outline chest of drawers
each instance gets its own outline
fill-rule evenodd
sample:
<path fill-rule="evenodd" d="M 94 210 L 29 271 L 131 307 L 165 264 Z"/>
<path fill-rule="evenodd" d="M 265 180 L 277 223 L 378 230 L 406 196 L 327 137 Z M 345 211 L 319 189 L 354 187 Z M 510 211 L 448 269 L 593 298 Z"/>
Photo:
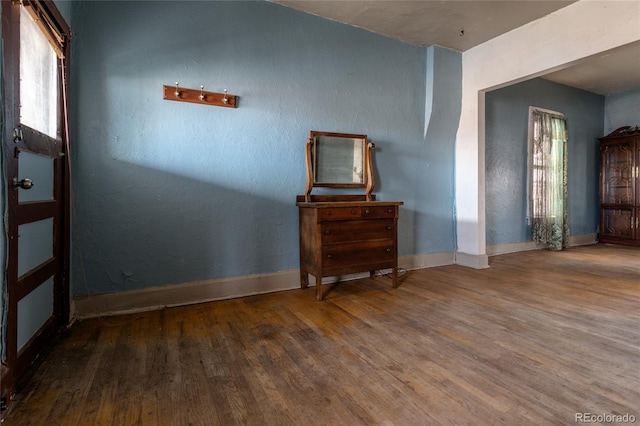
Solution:
<path fill-rule="evenodd" d="M 323 300 L 322 285 L 322 277 L 342 275 L 368 271 L 373 278 L 377 269 L 392 269 L 392 284 L 394 288 L 398 286 L 397 261 L 397 224 L 399 207 L 403 202 L 361 201 L 344 197 L 331 200 L 305 202 L 298 199 L 299 215 L 301 287 L 305 289 L 309 285 L 308 275 L 314 275 L 316 282 L 316 297 L 318 301 Z"/>

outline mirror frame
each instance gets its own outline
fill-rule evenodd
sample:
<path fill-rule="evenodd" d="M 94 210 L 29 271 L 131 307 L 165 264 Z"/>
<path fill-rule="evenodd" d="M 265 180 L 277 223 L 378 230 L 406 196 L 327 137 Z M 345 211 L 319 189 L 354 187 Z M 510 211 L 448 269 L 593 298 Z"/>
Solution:
<path fill-rule="evenodd" d="M 305 194 L 305 201 L 310 202 L 310 194 L 313 187 L 322 187 L 345 188 L 363 187 L 365 189 L 366 201 L 372 201 L 371 193 L 375 184 L 372 162 L 372 151 L 375 145 L 368 141 L 367 135 L 359 134 L 341 133 L 317 131 L 312 130 L 306 143 L 306 162 L 307 182 Z M 314 166 L 316 163 L 316 149 L 317 137 L 325 136 L 334 138 L 359 139 L 363 139 L 363 177 L 362 182 L 316 182 L 315 177 L 316 175 Z"/>

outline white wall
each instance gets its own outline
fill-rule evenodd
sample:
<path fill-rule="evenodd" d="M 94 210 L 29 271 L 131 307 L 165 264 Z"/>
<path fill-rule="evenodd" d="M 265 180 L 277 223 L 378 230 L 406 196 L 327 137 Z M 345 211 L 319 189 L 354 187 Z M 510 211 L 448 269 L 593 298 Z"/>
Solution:
<path fill-rule="evenodd" d="M 640 1 L 600 1 L 582 0 L 545 17 L 503 35 L 463 53 L 462 113 L 456 141 L 456 165 L 457 263 L 481 269 L 488 266 L 485 237 L 484 92 L 489 89 L 493 89 L 532 78 L 576 64 L 581 60 L 619 46 L 640 40 Z"/>

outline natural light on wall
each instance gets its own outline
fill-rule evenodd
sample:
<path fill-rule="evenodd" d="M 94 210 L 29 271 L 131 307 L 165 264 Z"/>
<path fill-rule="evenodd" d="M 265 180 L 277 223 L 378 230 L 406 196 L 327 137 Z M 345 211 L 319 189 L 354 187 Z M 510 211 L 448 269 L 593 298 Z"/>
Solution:
<path fill-rule="evenodd" d="M 57 97 L 58 93 L 57 70 L 57 56 L 46 37 L 33 20 L 25 8 L 21 7 L 20 29 L 21 33 L 20 40 L 20 77 L 21 81 L 20 88 L 20 119 L 21 123 L 47 135 L 54 138 L 57 136 Z"/>

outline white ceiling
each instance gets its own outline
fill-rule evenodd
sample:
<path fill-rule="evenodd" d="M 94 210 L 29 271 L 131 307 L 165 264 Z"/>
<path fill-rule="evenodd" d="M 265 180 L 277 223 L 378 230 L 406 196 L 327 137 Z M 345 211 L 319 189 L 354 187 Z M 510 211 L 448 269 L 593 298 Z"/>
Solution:
<path fill-rule="evenodd" d="M 437 45 L 462 52 L 527 23 L 536 20 L 576 1 L 528 0 L 479 1 L 451 0 L 440 1 L 430 0 L 373 0 L 272 0 L 277 3 L 305 12 L 365 29 L 420 46 Z M 640 42 L 618 48 L 580 61 L 565 69 L 542 76 L 552 81 L 604 95 L 612 94 L 640 88 Z"/>

